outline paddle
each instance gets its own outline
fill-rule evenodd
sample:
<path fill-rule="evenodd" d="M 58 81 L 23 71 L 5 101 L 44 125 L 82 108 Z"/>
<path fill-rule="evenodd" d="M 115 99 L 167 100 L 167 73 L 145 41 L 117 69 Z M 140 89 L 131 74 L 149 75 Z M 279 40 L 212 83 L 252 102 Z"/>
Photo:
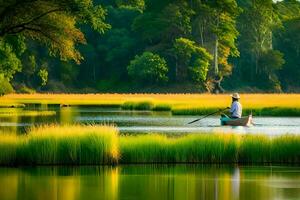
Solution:
<path fill-rule="evenodd" d="M 224 108 L 226 109 L 222 109 L 212 113 L 208 114 L 201 118 L 200 118 L 188 123 L 189 124 L 191 124 L 201 120 L 210 116 L 218 113 L 224 111 L 228 109 L 229 108 Z"/>

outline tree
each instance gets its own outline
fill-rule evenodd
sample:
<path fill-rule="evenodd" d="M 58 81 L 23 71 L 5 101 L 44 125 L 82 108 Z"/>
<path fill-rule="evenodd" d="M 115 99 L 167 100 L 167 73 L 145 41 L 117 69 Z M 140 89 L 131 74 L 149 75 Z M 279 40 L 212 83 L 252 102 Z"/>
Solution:
<path fill-rule="evenodd" d="M 175 1 L 172 3 L 166 4 L 164 1 L 163 7 L 159 8 L 162 10 L 156 10 L 148 12 L 147 13 L 147 9 L 141 16 L 137 17 L 133 24 L 133 30 L 139 34 L 141 38 L 149 47 L 153 51 L 163 54 L 168 50 L 172 48 L 173 43 L 176 38 L 186 36 L 191 33 L 191 17 L 193 14 L 192 10 L 189 9 L 187 3 L 179 1 Z"/>
<path fill-rule="evenodd" d="M 2 95 L 14 92 L 14 91 L 10 83 L 9 84 L 9 80 L 3 75 L 5 74 L 0 73 L 0 95 Z"/>
<path fill-rule="evenodd" d="M 8 79 L 12 79 L 14 74 L 21 71 L 21 67 L 22 67 L 20 59 L 19 59 L 14 51 L 13 46 L 5 41 L 4 40 L 0 40 L 0 73 Z"/>
<path fill-rule="evenodd" d="M 272 34 L 274 29 L 280 26 L 280 22 L 276 13 L 274 9 L 272 0 L 251 0 L 248 7 L 245 7 L 240 19 L 239 28 L 241 35 L 239 46 L 241 47 L 241 51 L 243 51 L 242 58 L 240 59 L 244 60 L 251 59 L 250 68 L 251 69 L 247 69 L 251 76 L 253 81 L 258 74 L 264 73 L 262 68 L 260 68 L 259 64 L 259 60 L 263 53 L 269 50 L 273 49 L 273 36 Z"/>
<path fill-rule="evenodd" d="M 79 63 L 82 58 L 80 54 L 74 46 L 78 43 L 84 43 L 85 39 L 83 34 L 75 25 L 79 23 L 91 25 L 96 31 L 103 32 L 110 26 L 103 22 L 105 15 L 104 9 L 98 5 L 94 5 L 92 0 L 85 0 L 81 1 L 73 0 L 45 0 L 41 1 L 31 0 L 22 1 L 6 0 L 0 0 L 0 39 L 3 40 L 6 36 L 13 35 L 21 35 L 29 39 L 35 40 L 46 45 L 52 55 L 59 55 L 61 59 L 66 60 L 71 59 Z"/>
<path fill-rule="evenodd" d="M 178 80 L 190 80 L 190 78 L 195 82 L 199 84 L 205 85 L 206 80 L 207 76 L 207 73 L 212 57 L 205 49 L 199 46 L 197 46 L 195 42 L 190 40 L 186 38 L 179 38 L 175 40 L 174 47 L 174 52 L 176 59 L 176 72 Z M 188 74 L 191 75 L 188 79 Z"/>
<path fill-rule="evenodd" d="M 300 82 L 299 78 L 300 74 L 300 59 L 299 61 L 300 53 L 300 37 L 299 33 L 300 25 L 300 2 L 296 0 L 286 0 L 276 4 L 276 11 L 283 24 L 283 28 L 274 32 L 274 46 L 280 50 L 284 55 L 285 63 L 279 73 L 279 78 L 286 90 L 290 90 L 290 88 L 300 87 Z"/>
<path fill-rule="evenodd" d="M 41 68 L 38 73 L 38 75 L 40 79 L 40 84 L 41 86 L 45 86 L 47 84 L 48 78 L 48 72 L 46 68 Z"/>
<path fill-rule="evenodd" d="M 135 8 L 141 11 L 142 12 L 145 8 L 145 1 L 143 0 L 116 0 L 116 2 L 117 6 L 122 7 L 126 7 Z"/>
<path fill-rule="evenodd" d="M 280 82 L 277 76 L 277 73 L 282 67 L 285 62 L 284 58 L 283 60 L 283 55 L 280 51 L 276 50 L 270 50 L 268 51 L 264 51 L 260 57 L 259 61 L 258 59 L 258 64 L 263 71 L 265 72 L 260 78 L 257 82 L 261 82 L 262 87 L 265 89 L 270 89 L 277 92 L 281 92 L 282 91 Z"/>
<path fill-rule="evenodd" d="M 239 56 L 239 52 L 236 45 L 236 41 L 238 34 L 236 27 L 236 19 L 240 12 L 240 9 L 237 4 L 236 0 L 216 0 L 212 1 L 196 1 L 190 5 L 196 14 L 193 20 L 193 26 L 194 28 L 193 35 L 196 41 L 204 47 L 208 49 L 214 56 L 213 63 L 213 67 L 210 73 L 210 79 L 214 79 L 216 75 L 217 76 L 221 77 L 230 75 L 232 70 L 232 65 L 228 61 L 229 57 L 235 57 Z"/>
<path fill-rule="evenodd" d="M 158 55 L 150 52 L 145 52 L 140 56 L 136 56 L 134 60 L 131 61 L 128 67 L 127 66 L 129 76 L 134 80 L 135 80 L 144 85 L 146 85 L 164 83 L 168 81 L 168 79 L 166 75 L 168 71 L 168 68 L 165 60 Z"/>

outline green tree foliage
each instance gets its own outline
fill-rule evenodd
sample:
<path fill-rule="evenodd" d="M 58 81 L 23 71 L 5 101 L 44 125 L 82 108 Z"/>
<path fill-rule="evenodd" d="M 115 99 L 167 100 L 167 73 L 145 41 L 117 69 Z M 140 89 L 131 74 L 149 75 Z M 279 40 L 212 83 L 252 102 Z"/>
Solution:
<path fill-rule="evenodd" d="M 277 76 L 278 71 L 279 71 L 284 63 L 282 54 L 274 48 L 274 31 L 275 31 L 281 28 L 281 21 L 277 13 L 276 6 L 272 0 L 246 0 L 247 3 L 243 2 L 243 12 L 239 18 L 238 28 L 240 35 L 238 42 L 239 49 L 241 53 L 241 57 L 237 63 L 237 69 L 236 71 L 241 81 L 250 85 L 264 89 L 273 89 L 279 91 L 280 85 Z"/>
<path fill-rule="evenodd" d="M 179 38 L 175 40 L 174 47 L 174 53 L 176 56 L 176 70 L 177 78 L 180 80 L 186 80 L 190 78 L 196 83 L 205 84 L 207 76 L 207 72 L 209 68 L 210 62 L 212 60 L 212 56 L 204 48 L 197 46 L 195 42 L 185 38 Z M 190 77 L 186 76 L 190 75 Z"/>
<path fill-rule="evenodd" d="M 85 43 L 85 39 L 83 34 L 76 26 L 77 23 L 83 23 L 88 24 L 96 30 L 103 33 L 110 26 L 103 22 L 105 12 L 101 6 L 95 6 L 91 0 L 85 0 L 79 1 L 75 0 L 71 1 L 67 0 L 45 0 L 41 1 L 29 0 L 24 1 L 6 0 L 0 0 L 0 38 L 3 38 L 9 35 L 21 35 L 27 38 L 35 40 L 46 45 L 52 55 L 59 55 L 64 60 L 71 59 L 79 63 L 82 57 L 75 47 L 76 43 Z"/>
<path fill-rule="evenodd" d="M 12 79 L 14 74 L 21 71 L 22 65 L 20 57 L 26 48 L 26 43 L 33 41 L 42 44 L 47 47 L 50 55 L 60 57 L 61 60 L 72 60 L 79 64 L 83 58 L 79 51 L 75 48 L 77 44 L 84 44 L 86 41 L 84 35 L 77 25 L 87 24 L 96 31 L 102 33 L 111 27 L 104 22 L 105 14 L 105 10 L 99 5 L 95 5 L 92 0 L 84 0 L 80 1 L 74 0 L 44 0 L 40 1 L 32 0 L 21 1 L 9 0 L 0 0 L 0 55 L 1 57 L 0 70 L 8 79 Z M 27 69 L 23 71 L 28 74 L 30 70 Z"/>
<path fill-rule="evenodd" d="M 163 10 L 148 11 L 146 10 L 143 14 L 136 18 L 133 24 L 133 30 L 141 35 L 141 39 L 146 42 L 150 46 L 152 46 L 152 49 L 156 51 L 163 51 L 170 47 L 174 40 L 179 37 L 185 36 L 191 32 L 191 17 L 193 13 L 188 7 L 187 3 L 178 1 L 180 2 L 174 1 L 176 2 L 168 4 L 161 8 Z"/>
<path fill-rule="evenodd" d="M 150 52 L 144 52 L 141 56 L 137 56 L 131 61 L 129 66 L 127 67 L 129 76 L 134 80 L 135 80 L 142 84 L 157 84 L 167 82 L 168 80 L 167 74 L 168 70 L 167 64 L 165 60 L 158 55 Z"/>
<path fill-rule="evenodd" d="M 0 95 L 2 95 L 14 92 L 14 90 L 9 82 L 9 80 L 5 77 L 3 73 L 0 73 Z"/>
<path fill-rule="evenodd" d="M 159 85 L 168 79 L 168 86 L 178 88 L 193 84 L 211 90 L 216 83 L 215 78 L 219 77 L 225 89 L 231 90 L 238 88 L 250 86 L 269 91 L 290 91 L 294 88 L 300 87 L 299 77 L 300 73 L 299 50 L 300 2 L 296 0 L 285 0 L 281 1 L 263 0 L 134 0 L 43 0 L 39 1 L 31 0 L 18 1 L 14 0 L 0 0 L 0 73 L 15 86 L 18 91 L 25 87 L 47 90 L 64 91 L 86 90 L 117 91 L 121 92 L 127 88 L 133 88 L 131 80 L 139 81 L 139 92 L 146 83 Z M 128 67 L 136 60 L 150 59 L 149 52 L 163 60 L 161 66 L 169 66 L 154 76 L 163 78 L 155 78 L 148 76 L 151 80 L 139 75 L 147 72 L 145 64 L 135 70 L 136 77 L 128 72 Z M 160 65 L 156 63 L 148 67 L 152 69 Z M 40 85 L 47 83 L 46 87 Z M 48 74 L 46 78 L 45 68 Z"/>
<path fill-rule="evenodd" d="M 197 39 L 196 40 L 200 42 L 202 46 L 206 47 L 214 56 L 214 62 L 213 75 L 217 74 L 221 76 L 225 75 L 229 75 L 231 73 L 232 67 L 228 62 L 228 58 L 231 56 L 235 57 L 239 56 L 239 52 L 236 45 L 236 41 L 238 34 L 236 27 L 236 19 L 240 12 L 240 8 L 235 0 L 223 0 L 221 1 L 217 0 L 215 1 L 197 1 L 193 4 L 193 8 L 196 12 L 194 23 L 194 34 Z"/>
<path fill-rule="evenodd" d="M 39 70 L 38 75 L 40 79 L 41 84 L 40 82 L 41 87 L 42 86 L 45 86 L 47 84 L 48 78 L 48 71 L 44 68 L 43 68 Z"/>
<path fill-rule="evenodd" d="M 261 78 L 256 82 L 262 82 L 260 83 L 264 89 L 273 91 L 280 92 L 282 91 L 280 83 L 276 72 L 280 70 L 285 62 L 284 58 L 283 60 L 283 55 L 280 51 L 276 50 L 269 50 L 263 52 L 258 61 L 258 64 L 263 72 L 265 72 L 260 76 Z"/>
<path fill-rule="evenodd" d="M 20 59 L 18 57 L 14 51 L 14 50 L 11 44 L 8 43 L 3 40 L 0 40 L 0 73 L 9 79 L 12 79 L 14 74 L 21 71 L 21 67 L 22 67 Z"/>
<path fill-rule="evenodd" d="M 122 7 L 126 6 L 124 7 L 126 7 L 138 9 L 138 10 L 143 11 L 145 8 L 145 1 L 143 0 L 116 0 L 116 2 L 117 6 Z"/>
<path fill-rule="evenodd" d="M 279 76 L 280 80 L 283 84 L 287 91 L 291 86 L 291 88 L 300 86 L 300 82 L 299 78 L 300 74 L 300 59 L 299 61 L 300 53 L 300 37 L 299 33 L 300 27 L 300 2 L 295 0 L 287 0 L 276 5 L 277 12 L 282 21 L 283 28 L 275 32 L 275 46 L 284 54 L 284 58 L 286 62 L 280 71 Z"/>

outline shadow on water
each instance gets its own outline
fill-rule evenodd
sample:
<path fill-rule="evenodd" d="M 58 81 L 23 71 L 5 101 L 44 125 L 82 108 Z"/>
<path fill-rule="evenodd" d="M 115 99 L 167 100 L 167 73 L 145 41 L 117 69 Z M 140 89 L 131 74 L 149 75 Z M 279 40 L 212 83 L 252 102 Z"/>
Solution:
<path fill-rule="evenodd" d="M 161 165 L 157 166 L 151 165 L 141 165 L 139 166 L 97 167 L 50 167 L 28 168 L 0 168 L 0 187 L 5 189 L 0 189 L 0 198 L 4 200 L 14 200 L 18 199 L 29 200 L 40 199 L 47 200 L 58 199 L 79 200 L 87 199 L 91 200 L 96 199 L 107 199 L 111 200 L 132 199 L 160 200 L 165 199 L 198 199 L 208 200 L 212 199 L 233 200 L 250 200 L 254 199 L 258 200 L 273 199 L 300 199 L 300 169 L 296 167 L 248 167 L 226 166 L 180 165 Z"/>

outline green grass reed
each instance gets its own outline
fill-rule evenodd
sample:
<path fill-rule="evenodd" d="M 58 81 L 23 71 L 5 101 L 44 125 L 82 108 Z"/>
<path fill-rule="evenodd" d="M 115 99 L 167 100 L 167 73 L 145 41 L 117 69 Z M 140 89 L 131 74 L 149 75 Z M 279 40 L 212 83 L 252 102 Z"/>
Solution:
<path fill-rule="evenodd" d="M 11 111 L 7 112 L 3 111 L 0 111 L 0 117 L 5 117 L 22 116 L 34 117 L 37 116 L 51 116 L 56 115 L 56 112 L 54 111 L 36 111 L 14 110 L 16 111 Z"/>
<path fill-rule="evenodd" d="M 267 136 L 261 135 L 245 135 L 247 136 L 242 136 L 240 143 L 239 154 L 239 161 L 243 163 L 264 163 L 271 162 L 270 157 L 271 153 L 270 149 L 272 140 Z"/>
<path fill-rule="evenodd" d="M 125 103 L 121 105 L 121 108 L 125 110 L 152 110 L 154 108 L 154 104 L 152 102 L 148 101 L 143 101 L 141 102 L 125 102 Z"/>
<path fill-rule="evenodd" d="M 91 126 L 68 125 L 64 126 L 45 126 L 32 129 L 27 136 L 15 138 L 18 144 L 15 162 L 14 164 L 21 165 L 91 165 L 112 164 L 117 162 L 118 158 L 118 133 L 116 128 L 105 126 Z M 6 159 L 7 155 L 5 153 L 0 152 L 0 160 Z M 1 140 L 0 147 L 4 146 Z M 4 162 L 0 164 L 5 164 Z"/>
<path fill-rule="evenodd" d="M 225 108 L 174 108 L 176 109 L 172 109 L 172 114 L 175 115 L 205 115 L 215 112 L 219 110 L 223 109 Z"/>
<path fill-rule="evenodd" d="M 243 111 L 243 115 L 247 115 L 252 114 L 255 116 L 300 116 L 300 109 L 298 108 L 293 108 L 275 107 L 267 107 L 263 108 L 244 108 Z M 215 107 L 217 108 L 176 108 L 172 109 L 172 114 L 175 115 L 206 115 L 210 113 L 215 112 L 219 110 L 225 108 L 219 108 Z"/>
<path fill-rule="evenodd" d="M 120 144 L 121 156 L 120 161 L 122 163 L 232 163 L 237 162 L 238 139 L 232 135 L 226 136 L 202 134 L 193 134 L 175 138 L 167 138 L 167 136 L 159 135 L 150 135 L 132 136 L 120 137 Z"/>
<path fill-rule="evenodd" d="M 129 136 L 119 136 L 116 128 L 109 126 L 86 126 L 76 125 L 54 126 L 49 125 L 32 129 L 27 135 L 21 136 L 1 134 L 0 139 L 0 165 L 10 166 L 23 165 L 93 165 L 114 164 L 119 163 L 123 164 L 144 163 L 215 163 L 219 164 L 228 163 L 255 164 L 267 164 L 271 163 L 300 164 L 300 135 L 269 136 L 263 135 L 251 135 L 219 134 L 192 134 L 174 137 L 158 134 L 152 134 Z"/>
<path fill-rule="evenodd" d="M 152 110 L 155 111 L 171 111 L 172 108 L 171 105 L 165 104 L 158 104 L 154 106 Z"/>
<path fill-rule="evenodd" d="M 0 165 L 4 165 L 9 166 L 14 165 L 16 164 L 17 156 L 17 149 L 20 145 L 20 137 L 18 137 L 15 135 L 11 135 L 0 133 L 1 134 L 0 149 Z"/>
<path fill-rule="evenodd" d="M 271 162 L 280 163 L 300 163 L 300 137 L 295 135 L 285 135 L 274 138 L 272 141 L 272 144 L 270 149 L 271 153 Z"/>

